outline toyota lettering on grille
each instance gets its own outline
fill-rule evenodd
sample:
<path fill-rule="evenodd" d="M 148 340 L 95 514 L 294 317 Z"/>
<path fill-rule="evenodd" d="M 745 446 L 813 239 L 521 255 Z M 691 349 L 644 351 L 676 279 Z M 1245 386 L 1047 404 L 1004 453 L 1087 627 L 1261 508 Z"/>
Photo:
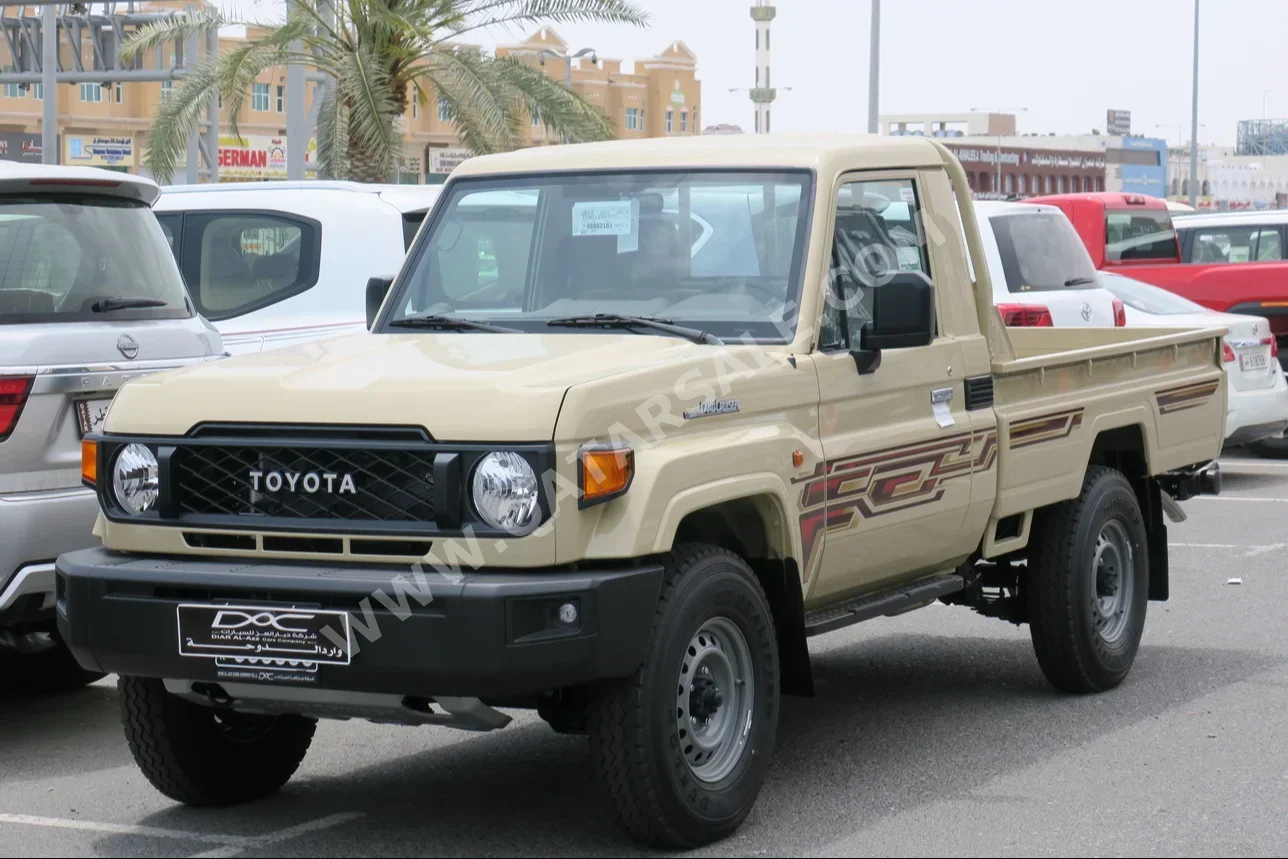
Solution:
<path fill-rule="evenodd" d="M 294 493 L 303 492 L 309 494 L 357 494 L 354 478 L 350 473 L 271 471 L 266 472 L 253 470 L 248 472 L 253 492 L 277 493 L 283 490 Z"/>

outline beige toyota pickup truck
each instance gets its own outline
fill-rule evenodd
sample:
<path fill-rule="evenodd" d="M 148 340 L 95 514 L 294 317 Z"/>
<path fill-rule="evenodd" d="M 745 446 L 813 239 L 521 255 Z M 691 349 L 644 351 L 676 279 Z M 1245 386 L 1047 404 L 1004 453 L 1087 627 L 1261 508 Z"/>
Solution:
<path fill-rule="evenodd" d="M 630 833 L 649 844 L 689 848 L 733 833 L 753 806 L 773 757 L 781 694 L 811 694 L 809 636 L 944 601 L 1030 628 L 1038 662 L 1054 686 L 1073 694 L 1109 690 L 1127 677 L 1143 632 L 1147 601 L 1168 598 L 1166 515 L 1192 494 L 1218 491 L 1226 388 L 1220 330 L 1004 328 L 994 306 L 982 251 L 964 172 L 933 140 L 759 135 L 545 147 L 469 160 L 452 175 L 396 278 L 368 283 L 369 333 L 252 355 L 130 382 L 116 397 L 101 432 L 86 439 L 82 471 L 99 493 L 101 546 L 57 559 L 59 630 L 85 669 L 119 674 L 125 729 L 139 766 L 161 793 L 189 805 L 223 805 L 261 798 L 286 784 L 308 749 L 319 717 L 492 730 L 508 724 L 507 709 L 533 708 L 558 732 L 585 733 L 602 791 Z"/>

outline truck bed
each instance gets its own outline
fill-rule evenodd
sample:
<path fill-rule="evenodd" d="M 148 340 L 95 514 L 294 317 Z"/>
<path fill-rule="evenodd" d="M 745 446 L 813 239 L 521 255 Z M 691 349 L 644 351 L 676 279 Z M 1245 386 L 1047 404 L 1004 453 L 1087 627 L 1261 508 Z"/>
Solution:
<path fill-rule="evenodd" d="M 1142 448 L 1149 474 L 1154 475 L 1214 460 L 1220 453 L 1226 410 L 1226 379 L 1221 356 L 1222 326 L 1203 329 L 1152 329 L 1145 337 L 1141 328 L 1012 328 L 1007 331 L 1015 358 L 992 362 L 999 443 L 999 481 L 993 517 L 1000 518 L 1078 496 L 1083 476 L 1083 464 L 1090 462 L 1097 439 L 1111 432 L 1111 440 Z"/>

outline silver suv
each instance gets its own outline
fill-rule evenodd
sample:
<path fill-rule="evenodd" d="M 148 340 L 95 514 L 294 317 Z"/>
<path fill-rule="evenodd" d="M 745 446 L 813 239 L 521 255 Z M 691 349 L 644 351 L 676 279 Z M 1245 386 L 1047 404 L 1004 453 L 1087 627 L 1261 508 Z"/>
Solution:
<path fill-rule="evenodd" d="M 133 377 L 221 357 L 224 352 L 218 332 L 195 312 L 152 208 L 160 189 L 149 180 L 95 169 L 48 167 L 0 162 L 0 687 L 45 690 L 73 688 L 98 678 L 79 668 L 58 640 L 55 628 L 55 559 L 58 554 L 96 543 L 92 530 L 98 509 L 93 491 L 82 486 L 80 436 L 99 426 L 118 387 Z"/>

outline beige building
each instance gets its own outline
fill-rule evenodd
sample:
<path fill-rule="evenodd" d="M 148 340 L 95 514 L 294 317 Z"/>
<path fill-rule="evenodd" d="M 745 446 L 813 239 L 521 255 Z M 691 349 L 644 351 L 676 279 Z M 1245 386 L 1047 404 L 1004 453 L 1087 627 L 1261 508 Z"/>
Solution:
<path fill-rule="evenodd" d="M 635 61 L 632 73 L 622 71 L 623 61 L 600 56 L 596 65 L 587 57 L 572 63 L 571 87 L 605 112 L 619 138 L 699 134 L 701 94 L 696 74 L 696 56 L 683 42 L 674 41 L 655 57 Z M 138 173 L 151 121 L 158 107 L 181 83 L 79 84 L 58 86 L 59 163 L 89 165 Z M 238 115 L 241 141 L 231 136 L 231 117 L 226 105 L 221 112 L 219 160 L 221 181 L 286 178 L 286 69 L 278 66 L 259 74 Z M 409 93 L 407 114 L 399 120 L 404 139 L 404 154 L 399 163 L 399 182 L 442 182 L 455 164 L 467 156 L 444 104 L 432 93 Z M 0 86 L 0 159 L 38 162 L 43 143 L 41 86 Z M 540 63 L 543 49 L 561 56 L 546 55 L 543 70 L 561 82 L 566 80 L 568 44 L 551 28 L 544 27 L 519 44 L 499 46 L 496 54 L 514 56 Z M 561 142 L 536 117 L 524 131 L 525 145 L 545 145 Z M 245 40 L 221 36 L 221 51 L 231 51 Z M 83 60 L 87 69 L 92 63 L 92 48 L 87 39 Z M 310 140 L 308 165 L 315 163 L 315 144 Z M 158 68 L 153 54 L 144 61 L 147 68 Z M 308 102 L 312 102 L 315 84 L 308 83 Z M 172 51 L 160 61 L 175 64 Z M 63 67 L 71 67 L 70 57 L 64 56 Z"/>

